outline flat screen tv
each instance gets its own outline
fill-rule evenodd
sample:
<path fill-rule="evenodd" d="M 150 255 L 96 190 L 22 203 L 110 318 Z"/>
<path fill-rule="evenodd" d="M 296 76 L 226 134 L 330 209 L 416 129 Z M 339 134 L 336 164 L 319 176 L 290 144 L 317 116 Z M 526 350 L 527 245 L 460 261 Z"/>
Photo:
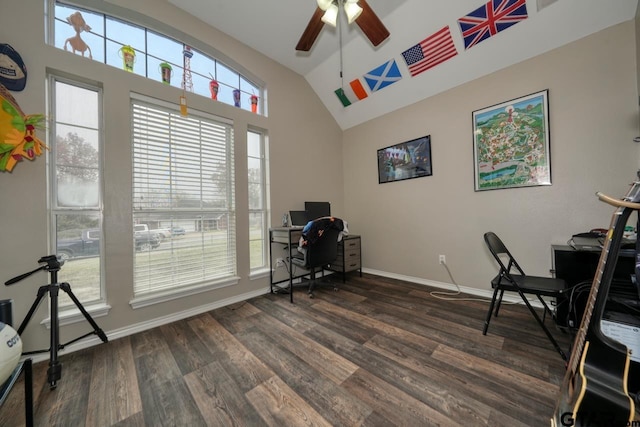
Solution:
<path fill-rule="evenodd" d="M 421 137 L 384 148 L 378 149 L 377 154 L 379 184 L 415 178 L 432 175 L 431 146 L 430 135 Z"/>

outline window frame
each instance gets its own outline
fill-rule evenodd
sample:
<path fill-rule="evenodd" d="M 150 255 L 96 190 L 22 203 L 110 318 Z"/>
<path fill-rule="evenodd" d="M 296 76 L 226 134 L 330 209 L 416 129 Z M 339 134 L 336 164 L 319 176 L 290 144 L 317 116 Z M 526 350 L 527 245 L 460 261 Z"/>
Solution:
<path fill-rule="evenodd" d="M 227 235 L 233 240 L 226 243 L 230 252 L 226 252 L 226 259 L 231 262 L 226 266 L 231 266 L 230 273 L 220 277 L 206 277 L 202 280 L 185 283 L 175 287 L 161 287 L 141 292 L 136 289 L 136 252 L 134 247 L 133 256 L 134 276 L 132 280 L 134 297 L 129 303 L 134 309 L 207 291 L 237 284 L 239 280 L 238 273 L 236 209 L 235 174 L 235 161 L 233 129 L 233 121 L 204 112 L 190 109 L 188 119 L 196 118 L 207 123 L 226 126 L 228 130 L 226 146 L 227 153 L 230 157 L 226 158 L 227 176 L 227 185 L 225 210 L 231 224 L 232 232 L 227 231 Z M 221 208 L 174 208 L 170 206 L 166 208 L 136 208 L 136 174 L 140 174 L 140 169 L 136 168 L 134 156 L 137 135 L 134 120 L 134 108 L 136 104 L 143 105 L 148 108 L 155 108 L 178 118 L 180 117 L 180 106 L 175 104 L 135 93 L 131 93 L 130 100 L 132 115 L 132 193 L 132 214 L 134 226 L 138 218 L 145 216 L 169 217 L 173 216 L 206 214 L 221 211 Z"/>
<path fill-rule="evenodd" d="M 113 43 L 123 46 L 122 42 L 112 39 L 107 32 L 107 21 L 112 20 L 142 30 L 144 34 L 145 52 L 137 50 L 136 63 L 144 63 L 144 74 L 137 73 L 134 65 L 134 73 L 156 81 L 161 82 L 160 70 L 149 69 L 149 57 L 163 63 L 163 59 L 147 52 L 148 34 L 149 32 L 192 49 L 193 53 L 201 55 L 215 64 L 215 68 L 211 70 L 197 70 L 191 69 L 191 74 L 201 78 L 210 79 L 210 75 L 217 79 L 219 70 L 230 71 L 237 77 L 237 81 L 231 82 L 218 80 L 218 84 L 225 89 L 225 93 L 220 93 L 217 101 L 234 106 L 232 91 L 236 89 L 241 91 L 240 108 L 246 111 L 251 111 L 250 98 L 253 94 L 258 96 L 258 106 L 257 113 L 266 117 L 265 84 L 242 67 L 226 56 L 200 41 L 174 28 L 143 15 L 130 11 L 126 11 L 120 7 L 90 0 L 86 0 L 81 3 L 73 0 L 47 0 L 49 15 L 49 22 L 47 42 L 60 50 L 64 48 L 56 46 L 56 22 L 67 23 L 60 18 L 56 18 L 56 5 L 102 16 L 103 26 L 100 32 L 90 31 L 90 36 L 100 38 L 102 42 L 103 58 L 94 60 L 122 70 L 121 66 L 112 65 L 109 59 L 108 44 Z M 171 86 L 182 90 L 182 79 L 173 78 Z M 174 68 L 179 67 L 173 73 L 182 75 L 183 64 L 170 63 Z M 211 96 L 207 88 L 204 93 L 192 91 L 196 95 L 207 97 Z"/>
<path fill-rule="evenodd" d="M 57 254 L 58 250 L 57 219 L 58 215 L 73 215 L 84 214 L 88 216 L 97 216 L 100 235 L 104 237 L 104 156 L 105 140 L 104 135 L 103 90 L 102 86 L 94 82 L 90 82 L 85 79 L 74 77 L 67 77 L 51 72 L 47 72 L 47 88 L 49 117 L 55 118 L 50 121 L 47 133 L 49 150 L 47 165 L 48 194 L 47 201 L 49 221 L 49 248 L 51 252 Z M 57 144 L 57 129 L 59 123 L 56 119 L 58 106 L 56 102 L 57 82 L 83 89 L 96 92 L 97 102 L 98 126 L 96 130 L 98 135 L 98 201 L 96 207 L 63 207 L 58 204 L 59 187 L 58 187 L 56 154 L 58 149 Z M 104 238 L 101 237 L 99 247 L 99 295 L 97 299 L 86 300 L 74 293 L 80 302 L 90 308 L 84 307 L 89 311 L 96 313 L 105 312 L 109 308 L 106 304 L 107 300 L 105 274 L 105 251 Z M 70 299 L 69 302 L 60 305 L 61 317 L 68 319 L 63 324 L 81 320 L 82 316 L 74 314 L 76 307 Z M 62 266 L 62 277 L 63 281 L 65 270 Z M 74 286 L 73 281 L 69 285 Z"/>
<path fill-rule="evenodd" d="M 259 135 L 260 141 L 259 147 L 260 149 L 260 161 L 261 177 L 260 175 L 262 206 L 260 209 L 252 209 L 250 203 L 248 203 L 249 226 L 249 252 L 251 261 L 251 242 L 257 240 L 262 240 L 261 248 L 263 257 L 262 265 L 252 268 L 250 260 L 250 277 L 254 278 L 254 276 L 267 272 L 270 268 L 269 263 L 269 229 L 271 212 L 270 209 L 269 159 L 268 154 L 268 137 L 266 131 L 255 127 L 249 126 L 247 130 L 247 134 L 252 133 Z M 251 214 L 262 213 L 262 234 L 261 239 L 251 239 Z M 249 159 L 256 158 L 249 155 L 249 150 L 247 146 L 247 169 L 249 169 Z M 249 187 L 252 183 L 247 177 L 247 184 Z M 247 145 L 249 142 L 249 137 L 247 137 Z M 248 191 L 249 195 L 250 198 L 250 191 Z"/>

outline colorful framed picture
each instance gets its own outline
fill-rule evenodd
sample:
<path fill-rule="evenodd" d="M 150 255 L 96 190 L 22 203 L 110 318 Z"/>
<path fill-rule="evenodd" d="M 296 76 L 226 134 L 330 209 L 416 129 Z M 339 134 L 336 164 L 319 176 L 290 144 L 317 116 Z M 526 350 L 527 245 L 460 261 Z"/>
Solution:
<path fill-rule="evenodd" d="M 534 186 L 551 185 L 550 144 L 548 100 L 548 89 L 472 112 L 474 147 L 475 191 Z"/>
<path fill-rule="evenodd" d="M 432 176 L 431 140 L 429 135 L 425 136 L 377 150 L 378 172 L 379 184 L 428 176 Z"/>

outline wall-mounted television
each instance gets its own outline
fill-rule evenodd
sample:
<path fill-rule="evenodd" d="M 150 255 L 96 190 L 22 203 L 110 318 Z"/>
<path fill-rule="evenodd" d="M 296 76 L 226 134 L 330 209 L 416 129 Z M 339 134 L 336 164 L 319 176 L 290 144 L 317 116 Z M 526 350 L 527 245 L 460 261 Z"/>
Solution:
<path fill-rule="evenodd" d="M 432 176 L 431 146 L 430 135 L 421 137 L 377 150 L 379 184 L 427 176 Z"/>

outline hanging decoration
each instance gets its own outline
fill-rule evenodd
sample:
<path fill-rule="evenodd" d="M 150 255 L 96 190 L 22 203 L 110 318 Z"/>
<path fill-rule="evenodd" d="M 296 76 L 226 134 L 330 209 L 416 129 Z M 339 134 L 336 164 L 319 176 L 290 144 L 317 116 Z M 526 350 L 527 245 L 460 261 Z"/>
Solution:
<path fill-rule="evenodd" d="M 258 103 L 258 96 L 254 94 L 253 93 L 250 97 L 251 110 L 253 113 L 257 113 Z"/>
<path fill-rule="evenodd" d="M 72 26 L 76 34 L 76 35 L 70 38 L 66 39 L 64 46 L 64 51 L 68 50 L 66 45 L 70 45 L 73 53 L 80 52 L 84 58 L 85 52 L 88 50 L 89 58 L 92 59 L 91 49 L 84 41 L 81 37 L 81 33 L 91 31 L 91 27 L 87 25 L 83 17 L 80 12 L 75 12 L 67 18 L 67 22 Z"/>
<path fill-rule="evenodd" d="M 193 56 L 193 52 L 190 47 L 185 45 L 183 52 L 183 72 L 182 87 L 183 91 L 193 92 L 193 88 L 192 73 L 191 68 L 190 61 Z"/>
<path fill-rule="evenodd" d="M 238 89 L 234 89 L 233 92 L 234 106 L 236 107 L 240 107 L 240 99 L 241 91 Z"/>
<path fill-rule="evenodd" d="M 169 63 L 165 62 L 163 62 L 159 64 L 160 73 L 161 73 L 162 82 L 167 85 L 170 85 L 171 81 L 172 71 L 172 67 Z"/>
<path fill-rule="evenodd" d="M 16 101 L 7 89 L 0 83 L 0 171 L 6 171 L 11 172 L 16 164 L 23 159 L 32 160 L 37 156 L 41 156 L 43 148 L 47 149 L 46 145 L 35 135 L 36 128 L 42 127 L 45 120 L 45 116 L 41 114 L 25 115 Z"/>
<path fill-rule="evenodd" d="M 0 44 L 0 84 L 3 84 L 8 90 L 15 91 L 20 91 L 24 89 L 26 85 L 27 75 L 27 69 L 19 53 L 8 44 Z"/>
<path fill-rule="evenodd" d="M 180 112 L 182 116 L 186 117 L 188 114 L 188 108 L 186 96 L 184 94 L 180 96 L 180 101 L 179 99 L 180 105 Z"/>
<path fill-rule="evenodd" d="M 217 100 L 217 97 L 219 89 L 219 84 L 210 73 L 211 79 L 209 86 L 211 94 L 211 99 L 216 100 Z"/>
<path fill-rule="evenodd" d="M 135 60 L 135 56 L 136 54 L 134 49 L 130 45 L 125 45 L 119 49 L 119 55 L 123 60 L 123 69 L 129 72 L 133 72 Z"/>
<path fill-rule="evenodd" d="M 188 91 L 193 92 L 192 72 L 191 71 L 190 59 L 193 57 L 193 52 L 189 46 L 184 45 L 183 54 L 183 73 L 181 85 L 183 92 L 180 98 L 180 109 L 181 115 L 185 117 L 188 115 L 188 111 L 186 93 Z"/>

